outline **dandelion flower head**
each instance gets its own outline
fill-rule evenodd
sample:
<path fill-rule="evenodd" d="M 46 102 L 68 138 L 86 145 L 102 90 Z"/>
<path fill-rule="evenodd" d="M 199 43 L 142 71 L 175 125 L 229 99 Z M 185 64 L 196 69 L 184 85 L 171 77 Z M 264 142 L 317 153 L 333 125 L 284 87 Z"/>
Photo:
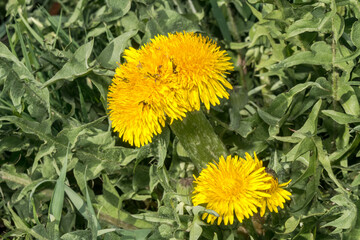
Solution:
<path fill-rule="evenodd" d="M 263 166 L 263 162 L 257 158 L 256 152 L 252 158 L 247 152 L 244 159 L 228 156 L 226 159 L 222 156 L 217 164 L 209 163 L 206 169 L 203 170 L 197 179 L 194 175 L 195 181 L 195 186 L 192 199 L 194 205 L 203 205 L 208 209 L 213 210 L 220 215 L 215 216 L 205 212 L 202 217 L 203 219 L 207 218 L 207 222 L 213 224 L 217 218 L 218 226 L 223 220 L 225 225 L 234 223 L 234 214 L 241 223 L 244 218 L 248 218 L 258 211 L 260 207 L 260 215 L 263 216 L 267 207 L 270 211 L 278 212 L 278 207 L 284 208 L 284 204 L 286 200 L 290 200 L 291 193 L 282 188 L 288 185 L 291 180 L 286 183 L 279 184 L 277 177 L 275 177 Z"/>
<path fill-rule="evenodd" d="M 179 84 L 185 91 L 186 97 L 190 106 L 190 110 L 200 110 L 200 102 L 204 103 L 206 108 L 210 110 L 210 104 L 215 105 L 220 103 L 219 98 L 228 98 L 229 95 L 225 88 L 233 89 L 231 85 L 224 76 L 230 72 L 234 68 L 226 51 L 220 49 L 215 42 L 206 37 L 193 33 L 182 32 L 173 34 L 169 33 L 167 37 L 161 35 L 154 38 L 149 45 L 149 48 L 156 49 L 157 54 L 162 55 L 172 63 L 173 71 Z"/>
<path fill-rule="evenodd" d="M 177 94 L 179 88 L 174 82 L 172 75 L 168 73 L 169 69 L 159 56 L 153 54 L 150 60 L 144 60 L 149 53 L 144 49 L 138 50 L 131 48 L 124 52 L 124 57 L 127 61 L 115 70 L 116 73 L 109 88 L 108 99 L 110 113 L 110 117 L 114 131 L 119 132 L 119 135 L 123 137 L 123 140 L 128 142 L 132 145 L 139 147 L 152 141 L 152 137 L 162 132 L 162 127 L 165 127 L 166 116 L 176 119 L 184 117 L 186 110 L 181 102 L 181 94 Z"/>
<path fill-rule="evenodd" d="M 270 211 L 271 212 L 275 211 L 274 212 L 278 213 L 278 207 L 282 208 L 283 209 L 284 208 L 284 204 L 286 200 L 290 200 L 291 193 L 283 188 L 287 186 L 291 181 L 291 180 L 285 183 L 279 184 L 278 179 L 270 174 L 267 175 L 271 176 L 270 182 L 271 184 L 271 188 L 266 191 L 270 196 L 271 197 L 266 197 L 262 199 L 262 205 L 260 211 L 260 216 L 264 216 L 266 208 L 267 207 Z"/>
<path fill-rule="evenodd" d="M 206 169 L 202 171 L 197 179 L 194 175 L 195 181 L 195 186 L 192 199 L 194 206 L 203 205 L 208 209 L 213 210 L 219 214 L 219 217 L 206 213 L 203 214 L 202 219 L 207 218 L 207 222 L 213 224 L 217 218 L 218 226 L 223 220 L 225 225 L 233 223 L 235 215 L 238 220 L 242 222 L 244 218 L 248 218 L 258 211 L 257 208 L 261 206 L 262 198 L 271 196 L 267 192 L 271 187 L 270 182 L 271 178 L 266 172 L 264 167 L 262 167 L 262 162 L 258 160 L 256 156 L 254 160 L 249 154 L 246 154 L 246 158 L 244 159 L 237 156 L 225 158 L 221 156 L 218 163 L 209 163 Z"/>
<path fill-rule="evenodd" d="M 139 49 L 130 48 L 124 51 L 125 63 L 121 64 L 117 69 L 108 93 L 108 107 L 111 121 L 115 131 L 126 141 L 133 145 L 139 147 L 151 142 L 153 136 L 161 133 L 168 117 L 171 123 L 174 119 L 181 119 L 186 116 L 187 111 L 199 110 L 202 101 L 208 110 L 211 104 L 215 105 L 220 103 L 219 98 L 229 98 L 225 88 L 232 88 L 231 84 L 225 79 L 225 75 L 233 68 L 225 51 L 221 51 L 215 43 L 200 35 L 185 33 L 169 34 L 165 36 L 159 35 Z"/>

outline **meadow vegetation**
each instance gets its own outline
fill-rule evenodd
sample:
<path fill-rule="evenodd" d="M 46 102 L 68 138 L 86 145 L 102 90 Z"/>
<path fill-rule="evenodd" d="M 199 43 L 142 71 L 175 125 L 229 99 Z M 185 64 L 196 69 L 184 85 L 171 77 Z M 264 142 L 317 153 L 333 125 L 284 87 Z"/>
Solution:
<path fill-rule="evenodd" d="M 4 239 L 212 239 L 327 239 L 360 239 L 360 104 L 360 3 L 356 0 L 137 0 L 52 1 L 10 0 L 0 1 L 0 237 Z M 123 141 L 112 129 L 108 114 L 107 94 L 118 63 L 124 63 L 123 52 L 130 47 L 137 49 L 155 36 L 184 31 L 199 33 L 212 39 L 230 56 L 234 69 L 227 77 L 234 89 L 227 89 L 231 97 L 221 99 L 219 104 L 208 109 L 202 104 L 199 112 L 190 112 L 183 121 L 167 122 L 161 133 L 153 137 L 152 142 L 141 147 L 134 147 Z M 201 163 L 214 161 L 208 153 L 216 150 L 216 142 L 222 142 L 227 154 L 245 157 L 245 153 L 256 153 L 266 166 L 274 171 L 280 182 L 292 180 L 286 189 L 292 193 L 291 200 L 277 213 L 268 211 L 262 218 L 258 212 L 252 218 L 226 225 L 209 224 L 201 219 L 201 215 L 212 211 L 192 204 L 193 176 L 199 176 Z M 192 131 L 205 133 L 200 141 Z M 192 125 L 195 121 L 202 125 Z"/>

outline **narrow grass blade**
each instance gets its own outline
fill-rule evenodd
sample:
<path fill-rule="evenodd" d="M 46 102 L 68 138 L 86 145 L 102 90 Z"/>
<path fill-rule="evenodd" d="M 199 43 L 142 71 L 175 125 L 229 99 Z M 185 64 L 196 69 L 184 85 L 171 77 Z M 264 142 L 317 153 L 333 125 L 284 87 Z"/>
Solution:
<path fill-rule="evenodd" d="M 79 91 L 80 106 L 81 112 L 83 119 L 83 120 L 86 124 L 88 121 L 88 116 L 85 104 L 85 102 L 81 89 L 79 82 L 77 82 L 78 91 Z"/>
<path fill-rule="evenodd" d="M 53 44 L 53 48 L 55 49 L 57 41 L 59 34 L 59 32 L 61 28 L 62 16 L 62 11 L 60 11 L 59 22 L 56 32 L 56 37 Z"/>
<path fill-rule="evenodd" d="M 85 187 L 86 189 L 86 202 L 74 191 L 69 187 L 65 185 L 65 189 L 64 189 L 68 197 L 75 207 L 79 212 L 89 223 L 90 228 L 91 228 L 93 238 L 95 235 L 95 240 L 98 233 L 98 231 L 101 230 L 101 226 L 97 220 L 94 209 L 93 209 L 88 192 L 87 187 Z"/>
<path fill-rule="evenodd" d="M 18 13 L 22 22 L 28 30 L 30 33 L 38 43 L 42 46 L 43 46 L 44 42 L 42 37 L 33 29 L 31 27 L 27 21 L 23 16 L 20 11 Z"/>
<path fill-rule="evenodd" d="M 8 25 L 4 26 L 6 27 L 6 29 L 8 40 L 11 50 L 12 54 L 18 58 L 17 53 L 16 55 L 16 51 L 14 45 L 12 41 L 12 36 L 9 31 L 9 27 Z"/>
<path fill-rule="evenodd" d="M 70 45 L 70 48 L 72 52 L 75 52 L 79 47 L 78 43 L 74 41 L 72 41 L 65 31 L 61 28 L 59 28 L 59 24 L 61 24 L 61 22 L 57 22 L 48 12 L 45 8 L 41 7 L 40 8 L 40 9 L 44 16 L 47 18 L 51 25 L 52 28 L 56 33 L 58 29 L 58 35 L 63 42 L 67 45 Z"/>
<path fill-rule="evenodd" d="M 29 71 L 32 71 L 31 66 L 30 60 L 28 55 L 27 51 L 22 34 L 21 33 L 18 22 L 16 20 L 15 22 L 15 30 L 16 34 L 20 41 L 21 48 L 23 56 L 25 60 L 25 64 Z"/>
<path fill-rule="evenodd" d="M 69 187 L 65 185 L 65 187 L 64 189 L 67 195 L 67 196 L 75 207 L 84 218 L 87 219 L 88 215 L 87 214 L 87 206 L 84 200 L 74 191 Z"/>
<path fill-rule="evenodd" d="M 101 230 L 101 227 L 98 221 L 93 207 L 91 201 L 90 196 L 88 192 L 88 187 L 86 183 L 85 188 L 86 196 L 86 200 L 88 208 L 87 207 L 88 220 L 89 226 L 92 232 L 92 235 L 93 239 L 96 239 L 98 230 Z M 85 183 L 87 182 L 86 177 L 86 171 L 85 169 L 84 179 Z"/>
<path fill-rule="evenodd" d="M 227 40 L 228 44 L 230 42 L 232 42 L 231 35 L 229 30 L 224 16 L 221 11 L 221 10 L 218 5 L 218 1 L 216 0 L 210 0 L 211 5 L 212 7 L 212 11 L 216 20 L 217 21 L 221 32 L 226 42 Z"/>
<path fill-rule="evenodd" d="M 67 149 L 66 157 L 61 170 L 60 175 L 56 183 L 52 199 L 51 199 L 49 211 L 49 221 L 52 222 L 56 221 L 55 222 L 54 226 L 55 234 L 59 235 L 59 225 L 60 223 L 62 210 L 63 206 L 65 182 L 67 166 L 69 153 L 70 144 L 69 142 Z"/>

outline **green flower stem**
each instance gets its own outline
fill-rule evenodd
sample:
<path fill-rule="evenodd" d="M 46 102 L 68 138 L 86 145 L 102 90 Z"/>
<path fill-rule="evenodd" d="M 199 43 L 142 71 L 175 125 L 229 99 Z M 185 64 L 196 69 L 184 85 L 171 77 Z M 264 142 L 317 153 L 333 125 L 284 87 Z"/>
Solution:
<path fill-rule="evenodd" d="M 211 125 L 204 115 L 202 111 L 197 111 L 188 113 L 185 119 L 181 120 L 175 120 L 171 125 L 172 130 L 178 138 L 180 142 L 199 171 L 200 170 L 206 167 L 206 164 L 214 160 L 217 161 L 222 154 L 224 157 L 227 155 L 227 151 L 223 143 L 215 133 Z"/>

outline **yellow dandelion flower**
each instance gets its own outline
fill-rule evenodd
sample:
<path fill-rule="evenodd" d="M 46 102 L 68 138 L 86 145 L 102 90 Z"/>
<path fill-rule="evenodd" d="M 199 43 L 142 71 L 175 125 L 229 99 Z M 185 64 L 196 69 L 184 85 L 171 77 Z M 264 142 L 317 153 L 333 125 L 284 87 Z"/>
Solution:
<path fill-rule="evenodd" d="M 234 214 L 241 223 L 244 218 L 248 218 L 258 211 L 257 208 L 261 206 L 262 198 L 271 196 L 266 192 L 271 186 L 270 181 L 271 177 L 266 173 L 261 161 L 256 158 L 254 160 L 248 153 L 245 160 L 236 156 L 233 157 L 229 156 L 225 159 L 221 156 L 218 163 L 209 163 L 206 169 L 202 171 L 197 179 L 194 175 L 196 187 L 195 185 L 192 199 L 194 206 L 203 205 L 208 209 L 213 210 L 219 214 L 219 217 L 206 213 L 203 214 L 202 219 L 207 218 L 207 223 L 213 223 L 217 219 L 218 226 L 223 220 L 225 225 L 234 223 Z"/>
<path fill-rule="evenodd" d="M 219 104 L 219 98 L 228 98 L 228 94 L 225 88 L 232 88 L 231 84 L 225 79 L 225 75 L 233 68 L 225 51 L 221 51 L 217 45 L 209 39 L 193 33 L 177 33 L 166 36 L 157 36 L 138 50 L 131 48 L 124 51 L 124 58 L 126 62 L 118 67 L 108 92 L 108 108 L 114 131 L 119 132 L 119 136 L 132 145 L 139 147 L 152 141 L 152 137 L 161 132 L 167 118 L 169 118 L 171 124 L 174 119 L 181 119 L 186 116 L 187 111 L 199 110 L 201 100 L 208 110 L 211 105 Z"/>
<path fill-rule="evenodd" d="M 120 137 L 122 136 L 124 141 L 128 142 L 132 145 L 139 147 L 152 141 L 152 136 L 160 134 L 165 123 L 167 115 L 173 119 L 177 119 L 185 116 L 186 111 L 179 99 L 178 87 L 174 82 L 172 75 L 167 73 L 170 71 L 161 58 L 155 55 L 148 61 L 143 60 L 147 54 L 132 48 L 124 52 L 127 62 L 116 69 L 116 73 L 109 88 L 108 99 L 108 105 L 110 117 L 114 131 L 119 132 Z"/>
<path fill-rule="evenodd" d="M 167 116 L 172 120 L 181 118 L 186 116 L 185 112 L 187 111 L 186 103 L 183 92 L 184 90 L 178 85 L 176 76 L 173 73 L 173 63 L 168 58 L 163 55 L 159 54 L 157 50 L 148 46 L 150 45 L 144 45 L 139 51 L 132 48 L 124 51 L 125 56 L 124 57 L 127 61 L 128 68 L 136 69 L 132 71 L 135 73 L 134 80 L 139 81 L 139 76 L 141 76 L 144 82 L 150 82 L 154 87 L 149 89 L 154 91 L 153 93 L 157 91 L 158 95 L 151 96 L 155 100 L 164 103 L 163 110 Z M 163 97 L 160 99 L 157 97 Z"/>
<path fill-rule="evenodd" d="M 282 208 L 283 209 L 284 208 L 284 204 L 286 200 L 290 200 L 291 193 L 281 187 L 285 187 L 292 181 L 290 180 L 285 183 L 279 184 L 278 179 L 270 174 L 267 175 L 271 177 L 270 182 L 271 184 L 271 188 L 266 191 L 270 196 L 271 197 L 266 197 L 262 199 L 262 205 L 260 211 L 260 216 L 264 216 L 266 208 L 267 207 L 271 212 L 275 211 L 274 212 L 278 213 L 278 207 Z"/>
<path fill-rule="evenodd" d="M 233 89 L 231 85 L 224 76 L 230 72 L 234 68 L 226 51 L 221 50 L 217 44 L 208 38 L 194 33 L 188 33 L 184 32 L 182 33 L 168 34 L 168 36 L 156 36 L 145 48 L 150 48 L 159 55 L 164 56 L 171 64 L 173 72 L 176 76 L 179 84 L 184 90 L 185 97 L 190 105 L 190 110 L 200 110 L 200 102 L 203 102 L 206 108 L 210 109 L 210 104 L 215 105 L 220 103 L 219 98 L 228 98 L 229 95 L 225 88 Z"/>

